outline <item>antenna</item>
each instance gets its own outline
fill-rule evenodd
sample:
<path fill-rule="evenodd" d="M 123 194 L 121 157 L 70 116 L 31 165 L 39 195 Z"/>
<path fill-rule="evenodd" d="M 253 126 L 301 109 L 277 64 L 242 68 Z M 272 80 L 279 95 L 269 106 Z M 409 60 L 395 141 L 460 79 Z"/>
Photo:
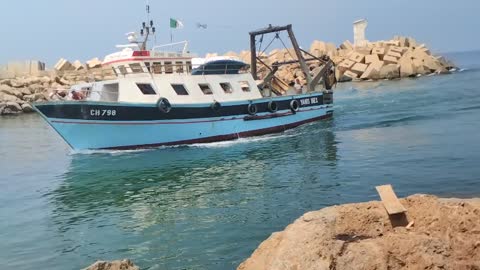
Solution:
<path fill-rule="evenodd" d="M 150 9 L 149 0 L 146 0 L 146 6 L 147 20 L 143 22 L 142 23 L 142 27 L 140 31 L 140 35 L 143 37 L 145 37 L 144 41 L 143 41 L 140 49 L 143 50 L 147 50 L 147 44 L 150 34 L 155 35 L 156 29 L 154 26 L 154 24 L 153 20 L 150 20 Z M 148 26 L 147 24 L 148 21 Z"/>

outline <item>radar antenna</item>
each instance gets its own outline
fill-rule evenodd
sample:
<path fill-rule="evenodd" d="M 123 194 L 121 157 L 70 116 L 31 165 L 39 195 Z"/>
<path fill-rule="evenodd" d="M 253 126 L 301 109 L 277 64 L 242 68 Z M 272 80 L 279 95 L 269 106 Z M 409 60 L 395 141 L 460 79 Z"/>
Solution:
<path fill-rule="evenodd" d="M 147 50 L 147 45 L 148 39 L 150 35 L 155 35 L 156 31 L 153 20 L 150 20 L 150 9 L 149 0 L 147 0 L 146 3 L 146 8 L 147 18 L 146 22 L 142 22 L 142 27 L 140 31 L 140 35 L 145 38 L 144 39 L 144 40 L 141 44 L 140 49 L 143 50 Z"/>

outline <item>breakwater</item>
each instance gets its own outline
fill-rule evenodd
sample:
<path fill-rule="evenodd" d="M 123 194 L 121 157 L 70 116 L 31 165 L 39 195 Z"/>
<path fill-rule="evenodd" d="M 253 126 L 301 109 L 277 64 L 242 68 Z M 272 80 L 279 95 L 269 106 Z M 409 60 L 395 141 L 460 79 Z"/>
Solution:
<path fill-rule="evenodd" d="M 332 43 L 326 43 L 322 41 L 315 41 L 311 44 L 309 53 L 304 53 L 304 58 L 328 56 L 336 63 L 336 77 L 338 82 L 391 79 L 415 77 L 432 74 L 448 74 L 456 69 L 455 64 L 444 57 L 433 55 L 425 44 L 421 44 L 409 37 L 396 37 L 387 41 L 366 42 L 363 46 L 354 46 L 347 40 L 337 47 Z M 0 80 L 0 115 L 4 115 L 34 112 L 30 103 L 58 99 L 58 94 L 66 95 L 70 86 L 74 84 L 114 79 L 115 75 L 109 66 L 102 67 L 101 62 L 97 57 L 83 63 L 77 60 L 72 63 L 61 57 L 52 70 L 37 70 L 34 75 L 19 75 L 13 78 Z M 295 60 L 293 49 L 275 49 L 267 53 L 263 52 L 259 53 L 260 62 L 258 72 L 260 78 L 266 77 L 270 70 L 266 65 Z M 283 82 L 285 86 L 292 85 L 297 81 L 302 85 L 306 85 L 306 79 L 298 64 L 281 65 L 275 76 Z M 249 64 L 251 59 L 249 50 L 238 53 L 228 52 L 224 56 L 241 60 Z M 219 54 L 206 54 L 205 59 L 217 56 Z M 318 67 L 318 63 L 309 66 L 311 71 Z"/>
<path fill-rule="evenodd" d="M 442 56 L 432 54 L 430 48 L 410 37 L 397 36 L 392 39 L 372 42 L 366 42 L 361 46 L 355 46 L 348 40 L 344 42 L 338 47 L 334 44 L 316 40 L 311 45 L 308 54 L 304 53 L 305 58 L 328 56 L 336 63 L 336 77 L 339 82 L 393 79 L 423 76 L 431 74 L 447 74 L 457 69 L 454 63 Z M 275 49 L 268 52 L 263 52 L 258 55 L 263 63 L 259 62 L 259 72 L 261 78 L 265 77 L 270 71 L 266 65 L 270 66 L 276 63 L 287 62 L 296 59 L 294 49 L 286 48 L 284 49 Z M 297 77 L 302 84 L 306 84 L 305 76 L 297 64 L 282 65 L 277 73 L 277 77 L 287 83 L 292 83 Z M 251 62 L 250 51 L 243 51 L 239 53 L 229 52 L 223 56 L 237 58 L 247 63 Z M 206 54 L 206 58 L 218 56 L 216 53 Z M 310 70 L 317 68 L 319 64 L 311 64 Z"/>

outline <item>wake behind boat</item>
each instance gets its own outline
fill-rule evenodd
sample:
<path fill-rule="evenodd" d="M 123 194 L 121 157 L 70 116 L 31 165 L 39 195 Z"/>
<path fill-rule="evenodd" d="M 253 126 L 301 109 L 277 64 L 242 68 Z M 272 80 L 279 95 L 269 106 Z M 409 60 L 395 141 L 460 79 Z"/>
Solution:
<path fill-rule="evenodd" d="M 328 57 L 317 58 L 300 49 L 293 33 L 291 25 L 280 27 L 270 27 L 250 33 L 252 48 L 252 67 L 241 61 L 227 58 L 199 60 L 187 50 L 188 42 L 175 43 L 147 49 L 148 36 L 156 32 L 151 20 L 149 26 L 144 23 L 141 33 L 145 38 L 143 42 L 137 42 L 136 33 L 129 33 L 129 44 L 117 46 L 121 51 L 105 56 L 103 66 L 111 66 L 117 77 L 112 80 L 76 85 L 70 89 L 69 100 L 34 104 L 35 108 L 74 150 L 93 149 L 131 149 L 171 145 L 214 142 L 279 132 L 307 123 L 331 117 L 333 113 L 333 95 L 331 88 L 335 80 L 333 63 Z M 270 73 L 261 80 L 257 80 L 257 62 L 262 63 L 260 54 L 256 52 L 256 36 L 287 31 L 292 42 L 298 60 L 274 64 L 268 68 Z M 275 74 L 280 66 L 298 62 L 306 76 L 307 84 L 296 90 L 276 78 Z M 319 62 L 318 68 L 310 70 L 307 62 Z M 165 50 L 176 46 L 182 46 L 181 51 Z M 312 57 L 306 59 L 304 55 Z"/>

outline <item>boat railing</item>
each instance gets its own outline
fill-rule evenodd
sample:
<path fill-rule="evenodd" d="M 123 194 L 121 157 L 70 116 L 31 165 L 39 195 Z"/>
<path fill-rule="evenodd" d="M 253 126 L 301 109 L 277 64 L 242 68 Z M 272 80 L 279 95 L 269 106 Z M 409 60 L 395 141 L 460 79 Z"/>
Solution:
<path fill-rule="evenodd" d="M 193 68 L 192 73 L 194 75 L 212 75 L 216 74 L 219 75 L 234 74 L 238 74 L 247 73 L 248 71 L 248 65 L 242 65 L 238 63 L 234 63 L 236 64 L 215 64 L 201 65 L 195 68 Z"/>
<path fill-rule="evenodd" d="M 215 75 L 238 74 L 248 73 L 248 65 L 243 65 L 238 63 L 226 64 L 217 64 L 199 65 L 194 67 L 191 62 L 183 63 L 174 63 L 168 64 L 157 62 L 159 63 L 153 62 L 151 65 L 138 67 L 134 69 L 126 65 L 123 69 L 115 68 L 112 69 L 116 72 L 117 76 L 122 76 L 138 74 L 166 75 L 173 74 L 180 74 L 203 75 Z"/>
<path fill-rule="evenodd" d="M 182 42 L 178 42 L 161 45 L 155 46 L 152 49 L 152 51 L 157 52 L 169 53 L 174 54 L 174 52 L 169 52 L 163 51 L 163 47 L 164 48 L 172 48 L 176 46 L 183 45 L 183 47 L 181 51 L 182 54 L 187 54 L 188 52 L 188 41 L 180 41 Z M 162 50 L 160 50 L 161 48 Z"/>

